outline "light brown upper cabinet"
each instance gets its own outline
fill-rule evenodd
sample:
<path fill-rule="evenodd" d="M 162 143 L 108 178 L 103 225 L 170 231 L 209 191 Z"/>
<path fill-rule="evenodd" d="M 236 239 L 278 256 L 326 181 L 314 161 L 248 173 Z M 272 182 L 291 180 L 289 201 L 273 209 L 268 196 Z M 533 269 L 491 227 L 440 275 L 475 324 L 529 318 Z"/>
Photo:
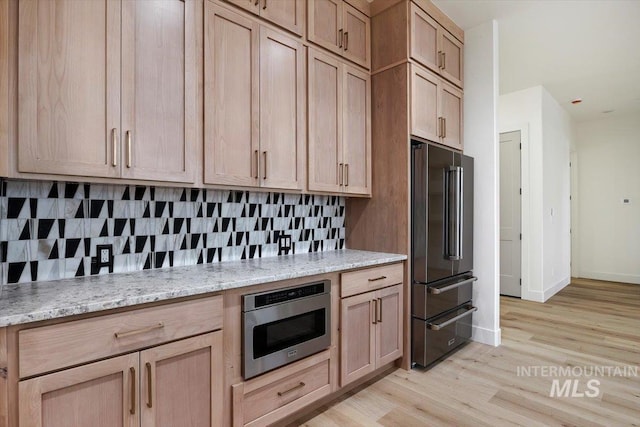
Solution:
<path fill-rule="evenodd" d="M 461 150 L 463 149 L 462 117 L 463 111 L 463 96 L 462 91 L 449 84 L 431 72 L 416 65 L 411 65 L 411 133 L 416 136 Z"/>
<path fill-rule="evenodd" d="M 161 0 L 140 2 L 124 1 L 102 1 L 80 2 L 73 0 L 46 1 L 20 0 L 18 31 L 18 168 L 19 172 L 98 177 L 129 178 L 164 181 L 193 182 L 193 140 L 195 136 L 195 25 L 194 0 Z"/>
<path fill-rule="evenodd" d="M 354 68 L 331 56 L 324 54 L 310 47 L 308 51 L 309 75 L 308 91 L 309 109 L 308 180 L 309 190 L 335 192 L 358 195 L 371 195 L 371 142 L 370 119 L 370 79 L 369 75 Z"/>
<path fill-rule="evenodd" d="M 368 69 L 371 65 L 370 38 L 370 18 L 342 0 L 309 0 L 308 5 L 308 39 L 318 45 L 342 56 Z"/>
<path fill-rule="evenodd" d="M 230 3 L 234 4 L 277 25 L 301 36 L 304 32 L 305 0 L 225 0 Z"/>
<path fill-rule="evenodd" d="M 463 87 L 463 45 L 445 29 L 415 4 L 410 1 L 410 55 L 416 61 L 437 73 L 459 87 Z"/>
<path fill-rule="evenodd" d="M 305 131 L 304 86 L 304 49 L 298 41 L 262 27 L 256 22 L 210 2 L 205 3 L 205 95 L 204 181 L 208 184 L 234 185 L 296 190 L 303 188 L 303 168 Z"/>

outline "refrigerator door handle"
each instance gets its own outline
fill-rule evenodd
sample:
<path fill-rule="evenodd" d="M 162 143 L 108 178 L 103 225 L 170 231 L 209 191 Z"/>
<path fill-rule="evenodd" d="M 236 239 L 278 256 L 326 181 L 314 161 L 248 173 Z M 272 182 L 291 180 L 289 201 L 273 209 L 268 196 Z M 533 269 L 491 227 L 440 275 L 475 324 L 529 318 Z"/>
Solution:
<path fill-rule="evenodd" d="M 459 166 L 450 166 L 445 171 L 445 240 L 445 255 L 448 260 L 462 260 L 462 234 L 463 204 L 462 200 L 463 182 L 463 169 Z"/>
<path fill-rule="evenodd" d="M 427 288 L 427 292 L 435 295 L 455 289 L 464 285 L 468 283 L 478 281 L 477 277 L 473 276 L 469 278 L 447 286 L 442 287 L 428 286 Z"/>

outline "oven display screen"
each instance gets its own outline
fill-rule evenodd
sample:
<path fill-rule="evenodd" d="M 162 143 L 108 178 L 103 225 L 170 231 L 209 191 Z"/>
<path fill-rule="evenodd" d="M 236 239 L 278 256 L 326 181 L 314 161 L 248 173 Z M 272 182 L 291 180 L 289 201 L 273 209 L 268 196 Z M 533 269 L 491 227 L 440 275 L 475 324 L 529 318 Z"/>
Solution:
<path fill-rule="evenodd" d="M 257 359 L 264 356 L 321 336 L 325 334 L 325 308 L 279 320 L 270 323 L 259 325 L 253 328 L 253 358 Z"/>

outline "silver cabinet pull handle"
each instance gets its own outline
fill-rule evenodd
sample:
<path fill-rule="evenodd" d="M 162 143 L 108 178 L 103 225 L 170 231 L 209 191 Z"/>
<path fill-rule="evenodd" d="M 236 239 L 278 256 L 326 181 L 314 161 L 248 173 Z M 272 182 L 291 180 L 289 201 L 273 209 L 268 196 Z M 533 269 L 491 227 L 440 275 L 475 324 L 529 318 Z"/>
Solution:
<path fill-rule="evenodd" d="M 123 332 L 116 332 L 114 335 L 116 339 L 120 339 L 144 333 L 154 331 L 152 330 L 160 329 L 164 328 L 164 323 L 160 322 L 155 325 L 139 329 Z"/>
<path fill-rule="evenodd" d="M 339 48 L 343 48 L 343 29 L 340 29 L 338 33 L 338 36 Z"/>
<path fill-rule="evenodd" d="M 348 32 L 344 32 L 344 50 L 347 51 L 348 49 Z"/>
<path fill-rule="evenodd" d="M 446 138 L 446 118 L 443 117 L 442 120 L 443 124 L 442 129 L 443 127 L 442 133 L 442 137 L 445 138 Z"/>
<path fill-rule="evenodd" d="M 444 322 L 440 324 L 428 323 L 427 328 L 431 330 L 437 331 L 471 314 L 476 311 L 478 307 L 468 306 L 467 311 Z"/>
<path fill-rule="evenodd" d="M 338 166 L 338 185 L 342 186 L 343 184 L 343 163 L 339 163 Z"/>
<path fill-rule="evenodd" d="M 264 0 L 263 9 L 263 10 L 267 8 L 267 0 Z"/>
<path fill-rule="evenodd" d="M 382 299 L 380 298 L 376 299 L 378 300 L 378 317 L 377 321 L 380 323 L 382 323 Z"/>
<path fill-rule="evenodd" d="M 444 71 L 446 68 L 446 53 L 444 52 L 442 52 L 442 67 L 441 67 Z"/>
<path fill-rule="evenodd" d="M 378 276 L 380 277 L 373 278 L 369 278 L 368 281 L 371 282 L 382 280 L 386 279 L 388 277 L 386 276 Z"/>
<path fill-rule="evenodd" d="M 281 397 L 289 393 L 304 387 L 306 384 L 303 382 L 299 382 L 299 384 L 289 389 L 282 392 L 281 392 L 276 393 Z"/>
<path fill-rule="evenodd" d="M 112 132 L 112 166 L 115 167 L 117 166 L 117 158 L 118 150 L 117 146 L 118 144 L 117 133 L 117 129 L 113 127 Z"/>
<path fill-rule="evenodd" d="M 132 133 L 129 129 L 126 133 L 127 152 L 127 156 L 126 167 L 131 169 L 132 165 Z"/>

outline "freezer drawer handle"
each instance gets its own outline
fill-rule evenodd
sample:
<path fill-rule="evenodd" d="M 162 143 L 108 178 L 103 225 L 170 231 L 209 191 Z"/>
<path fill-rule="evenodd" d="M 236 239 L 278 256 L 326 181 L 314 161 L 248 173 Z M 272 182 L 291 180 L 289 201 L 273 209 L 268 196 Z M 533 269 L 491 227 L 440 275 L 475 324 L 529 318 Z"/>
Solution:
<path fill-rule="evenodd" d="M 428 287 L 427 289 L 428 293 L 435 294 L 440 294 L 459 287 L 468 283 L 471 282 L 477 281 L 477 277 L 474 276 L 470 278 L 448 286 L 440 287 Z"/>
<path fill-rule="evenodd" d="M 439 324 L 428 323 L 427 328 L 431 330 L 437 331 L 471 314 L 476 311 L 477 311 L 477 307 L 469 306 L 467 311 L 444 322 Z"/>

